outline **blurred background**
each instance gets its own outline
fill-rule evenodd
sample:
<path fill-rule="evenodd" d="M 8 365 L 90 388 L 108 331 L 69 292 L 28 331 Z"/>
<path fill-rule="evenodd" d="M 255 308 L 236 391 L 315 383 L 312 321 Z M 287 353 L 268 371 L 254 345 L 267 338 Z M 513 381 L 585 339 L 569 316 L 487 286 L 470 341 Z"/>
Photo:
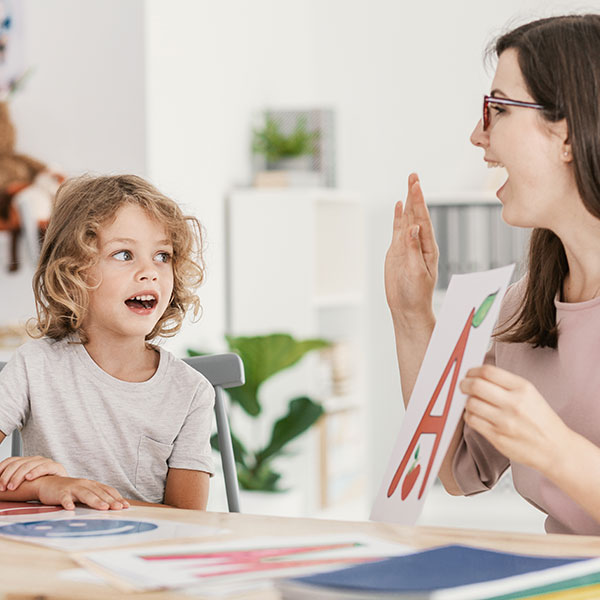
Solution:
<path fill-rule="evenodd" d="M 224 336 L 260 336 L 263 344 L 279 333 L 328 341 L 328 348 L 310 350 L 292 367 L 276 373 L 260 388 L 262 413 L 254 418 L 233 402 L 232 427 L 258 445 L 267 443 L 274 424 L 294 397 L 307 395 L 324 411 L 317 423 L 272 459 L 283 492 L 256 491 L 257 501 L 242 498 L 242 510 L 361 519 L 367 517 L 403 418 L 393 334 L 383 289 L 383 261 L 390 237 L 394 202 L 405 197 L 408 173 L 417 171 L 435 214 L 446 273 L 504 264 L 519 257 L 526 233 L 507 233 L 493 224 L 499 213 L 494 198 L 499 172 L 486 170 L 481 152 L 468 142 L 493 75 L 493 64 L 485 68 L 484 49 L 500 32 L 522 22 L 550 14 L 600 10 L 600 2 L 440 0 L 405 3 L 392 0 L 171 0 L 4 0 L 3 33 L 13 37 L 3 56 L 4 79 L 11 84 L 5 98 L 16 134 L 15 152 L 38 160 L 55 179 L 78 174 L 132 172 L 147 178 L 201 220 L 206 230 L 207 279 L 201 290 L 202 317 L 164 345 L 182 357 L 191 349 L 214 353 L 231 347 Z M 43 228 L 44 215 L 35 216 L 25 199 L 19 205 L 22 235 L 16 236 L 8 218 L 0 229 L 0 360 L 6 360 L 22 340 L 22 323 L 34 313 L 31 286 L 38 230 Z M 478 498 L 449 498 L 436 486 L 420 523 L 541 531 L 541 515 L 512 493 L 510 482 Z M 274 156 L 261 143 L 296 135 L 297 149 Z M 220 479 L 214 478 L 210 508 L 225 509 Z"/>

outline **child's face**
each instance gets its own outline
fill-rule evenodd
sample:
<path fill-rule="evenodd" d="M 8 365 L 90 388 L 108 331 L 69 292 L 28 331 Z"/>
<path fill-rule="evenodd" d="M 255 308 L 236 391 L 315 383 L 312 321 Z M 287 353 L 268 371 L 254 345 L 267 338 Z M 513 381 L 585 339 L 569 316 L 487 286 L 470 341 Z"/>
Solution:
<path fill-rule="evenodd" d="M 89 308 L 83 326 L 90 339 L 97 334 L 111 334 L 120 337 L 139 337 L 143 339 L 154 327 L 169 304 L 173 287 L 173 270 L 171 260 L 173 249 L 164 227 L 138 206 L 128 204 L 119 209 L 115 221 L 101 227 L 98 233 L 99 262 L 90 270 L 89 283 L 100 286 L 90 292 Z"/>

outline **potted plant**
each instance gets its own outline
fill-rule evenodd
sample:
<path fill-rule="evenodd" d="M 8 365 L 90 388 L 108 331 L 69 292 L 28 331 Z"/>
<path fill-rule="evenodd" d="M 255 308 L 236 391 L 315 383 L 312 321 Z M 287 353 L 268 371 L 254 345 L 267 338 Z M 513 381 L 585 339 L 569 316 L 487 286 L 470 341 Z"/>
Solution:
<path fill-rule="evenodd" d="M 322 406 L 307 396 L 294 397 L 289 401 L 287 413 L 283 415 L 273 423 L 268 443 L 260 448 L 251 447 L 248 441 L 242 441 L 239 435 L 235 433 L 235 423 L 230 422 L 230 426 L 238 478 L 241 489 L 269 492 L 279 492 L 284 491 L 279 484 L 282 476 L 273 466 L 272 461 L 284 453 L 288 444 L 307 430 L 317 421 L 324 411 Z M 239 337 L 225 336 L 230 350 L 240 356 L 244 364 L 246 383 L 242 386 L 226 390 L 233 404 L 238 405 L 249 418 L 261 417 L 262 407 L 259 397 L 261 386 L 274 375 L 294 365 L 309 352 L 329 346 L 329 342 L 322 339 L 297 340 L 287 334 L 277 333 L 268 335 L 249 337 Z M 216 434 L 211 439 L 211 446 L 218 451 L 218 440 Z M 198 351 L 188 350 L 189 356 L 200 355 Z"/>
<path fill-rule="evenodd" d="M 316 151 L 319 135 L 318 131 L 308 132 L 306 120 L 303 116 L 298 117 L 295 127 L 288 136 L 283 132 L 278 122 L 267 114 L 264 127 L 254 130 L 252 147 L 253 153 L 265 156 L 267 169 L 288 169 L 311 170 L 311 159 Z"/>

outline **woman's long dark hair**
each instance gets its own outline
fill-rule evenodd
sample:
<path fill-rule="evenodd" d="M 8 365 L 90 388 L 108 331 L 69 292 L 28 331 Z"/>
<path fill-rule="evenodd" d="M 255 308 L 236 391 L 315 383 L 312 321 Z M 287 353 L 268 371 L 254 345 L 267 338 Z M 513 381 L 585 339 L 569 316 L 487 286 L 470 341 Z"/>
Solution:
<path fill-rule="evenodd" d="M 587 210 L 595 217 L 600 218 L 600 15 L 588 14 L 545 18 L 521 26 L 503 35 L 495 42 L 493 50 L 498 57 L 507 49 L 515 49 L 518 53 L 518 61 L 528 90 L 535 102 L 544 105 L 543 117 L 552 123 L 565 118 L 573 157 L 572 166 L 578 191 Z M 531 234 L 525 292 L 520 306 L 515 314 L 497 335 L 500 341 L 529 343 L 536 347 L 558 347 L 558 329 L 554 299 L 561 290 L 569 269 L 562 241 L 551 230 L 535 228 Z"/>

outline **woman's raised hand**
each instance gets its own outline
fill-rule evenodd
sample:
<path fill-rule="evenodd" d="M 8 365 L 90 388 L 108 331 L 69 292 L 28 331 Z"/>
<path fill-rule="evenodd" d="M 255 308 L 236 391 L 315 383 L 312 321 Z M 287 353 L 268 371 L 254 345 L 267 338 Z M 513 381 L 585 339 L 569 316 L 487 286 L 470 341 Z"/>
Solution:
<path fill-rule="evenodd" d="M 433 294 L 437 278 L 439 252 L 429 214 L 417 175 L 413 173 L 409 176 L 407 197 L 404 207 L 401 201 L 397 202 L 395 209 L 392 240 L 385 259 L 385 284 L 387 301 L 395 323 L 413 323 L 422 317 L 431 315 Z"/>

